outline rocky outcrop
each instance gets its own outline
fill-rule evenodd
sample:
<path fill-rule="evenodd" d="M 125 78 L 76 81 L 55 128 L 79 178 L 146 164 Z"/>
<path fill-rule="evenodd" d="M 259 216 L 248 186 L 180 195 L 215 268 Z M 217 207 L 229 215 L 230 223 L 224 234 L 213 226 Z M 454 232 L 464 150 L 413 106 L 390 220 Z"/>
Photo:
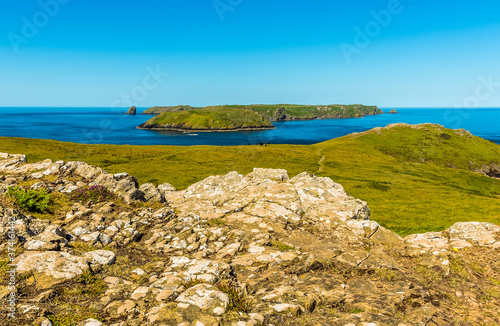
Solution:
<path fill-rule="evenodd" d="M 131 106 L 125 114 L 128 115 L 136 115 L 137 111 L 136 107 L 134 106 L 132 106 L 132 108 Z"/>
<path fill-rule="evenodd" d="M 490 164 L 482 166 L 481 168 L 473 168 L 472 171 L 480 173 L 490 177 L 500 179 L 500 164 L 498 163 L 490 163 Z"/>
<path fill-rule="evenodd" d="M 290 177 L 284 169 L 257 169 L 246 175 L 233 172 L 208 178 L 179 191 L 168 184 L 138 186 L 137 179 L 125 173 L 111 174 L 83 162 L 41 162 L 28 164 L 22 155 L 0 154 L 0 189 L 15 185 L 46 190 L 63 197 L 80 187 L 100 184 L 120 195 L 116 200 L 92 204 L 75 203 L 38 217 L 18 211 L 6 201 L 0 201 L 0 249 L 7 252 L 12 234 L 18 244 L 14 262 L 17 266 L 17 325 L 50 325 L 51 321 L 64 319 L 75 325 L 279 325 L 286 322 L 291 325 L 450 325 L 497 324 L 500 305 L 500 227 L 491 223 L 459 222 L 444 231 L 410 235 L 403 238 L 371 220 L 368 204 L 347 194 L 343 187 L 329 178 L 305 173 Z M 1 285 L 0 292 L 3 304 L 10 294 L 7 286 Z M 3 263 L 0 272 L 7 273 L 11 268 Z M 129 205 L 124 199 L 138 196 L 142 201 L 131 200 Z"/>
<path fill-rule="evenodd" d="M 0 173 L 8 173 L 14 175 L 18 175 L 29 174 L 29 178 L 40 179 L 50 175 L 55 176 L 84 178 L 79 184 L 63 179 L 59 183 L 58 191 L 69 193 L 87 184 L 94 185 L 102 185 L 112 192 L 119 196 L 128 203 L 138 202 L 150 200 L 161 202 L 164 199 L 160 192 L 171 191 L 171 188 L 165 185 L 160 190 L 150 184 L 141 185 L 143 190 L 139 189 L 139 184 L 137 180 L 134 176 L 130 176 L 126 173 L 110 174 L 102 169 L 83 162 L 67 162 L 59 161 L 54 163 L 50 160 L 45 160 L 41 162 L 30 164 L 26 164 L 26 157 L 22 155 L 1 154 L 5 159 L 0 161 Z M 0 194 L 2 191 L 0 187 Z"/>

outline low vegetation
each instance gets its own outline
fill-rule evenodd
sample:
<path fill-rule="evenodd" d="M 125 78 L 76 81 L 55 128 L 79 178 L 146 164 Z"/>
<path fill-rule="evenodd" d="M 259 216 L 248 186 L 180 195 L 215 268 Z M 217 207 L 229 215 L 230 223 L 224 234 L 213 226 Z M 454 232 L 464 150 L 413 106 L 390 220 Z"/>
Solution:
<path fill-rule="evenodd" d="M 102 185 L 96 185 L 80 188 L 71 193 L 71 199 L 86 204 L 94 204 L 110 200 L 114 198 L 114 195 Z"/>
<path fill-rule="evenodd" d="M 111 173 L 127 172 L 138 177 L 140 182 L 168 182 L 178 189 L 182 189 L 209 176 L 224 174 L 234 170 L 244 174 L 251 172 L 254 167 L 286 169 L 291 177 L 304 171 L 331 178 L 342 185 L 350 195 L 367 201 L 371 211 L 371 218 L 401 235 L 446 229 L 458 221 L 480 221 L 500 224 L 500 181 L 471 171 L 475 167 L 500 161 L 500 146 L 462 131 L 455 131 L 432 125 L 427 125 L 417 128 L 401 125 L 390 128 L 382 128 L 343 137 L 310 146 L 295 145 L 241 146 L 218 147 L 214 146 L 149 146 L 87 145 L 53 141 L 16 138 L 0 138 L 0 152 L 27 154 L 30 163 L 48 158 L 55 160 L 78 160 L 99 166 Z"/>
<path fill-rule="evenodd" d="M 42 213 L 47 211 L 51 202 L 51 195 L 47 193 L 46 189 L 42 189 L 36 190 L 32 189 L 26 190 L 21 188 L 17 186 L 8 188 L 7 192 L 7 196 L 11 197 L 14 201 L 17 206 L 21 209 L 30 212 L 35 212 Z"/>

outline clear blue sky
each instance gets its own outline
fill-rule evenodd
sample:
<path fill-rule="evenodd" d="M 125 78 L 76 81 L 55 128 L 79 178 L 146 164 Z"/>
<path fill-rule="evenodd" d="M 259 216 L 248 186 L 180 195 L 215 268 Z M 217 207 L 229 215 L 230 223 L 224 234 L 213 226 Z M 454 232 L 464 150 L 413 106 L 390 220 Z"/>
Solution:
<path fill-rule="evenodd" d="M 487 107 L 500 107 L 500 2 L 496 0 L 459 1 L 401 0 L 398 6 L 397 1 L 313 0 L 306 1 L 274 0 L 101 0 L 1 0 L 0 5 L 0 106 L 126 106 L 129 102 L 141 107 L 184 104 L 195 105 L 269 103 L 327 104 L 334 103 L 359 103 L 384 107 L 449 107 L 466 103 Z M 481 84 L 479 78 L 491 79 L 490 86 L 480 88 L 477 104 L 470 98 Z M 370 12 L 388 12 L 379 23 Z M 355 36 L 368 28 L 369 34 L 364 40 Z M 161 75 L 151 76 L 150 70 L 161 70 Z"/>

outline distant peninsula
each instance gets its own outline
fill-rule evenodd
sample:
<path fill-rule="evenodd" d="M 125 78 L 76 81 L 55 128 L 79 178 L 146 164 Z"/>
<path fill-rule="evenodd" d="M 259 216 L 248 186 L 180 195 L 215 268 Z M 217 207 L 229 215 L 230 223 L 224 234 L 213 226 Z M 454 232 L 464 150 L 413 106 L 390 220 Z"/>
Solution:
<path fill-rule="evenodd" d="M 214 132 L 254 130 L 275 129 L 274 125 L 266 118 L 253 110 L 224 107 L 209 107 L 201 109 L 186 109 L 172 110 L 163 112 L 137 127 L 138 129 L 159 130 L 167 130 L 189 132 Z"/>
<path fill-rule="evenodd" d="M 382 114 L 384 112 L 375 106 L 353 105 L 296 105 L 292 104 L 264 105 L 227 105 L 200 107 L 192 107 L 188 105 L 168 106 L 155 106 L 146 110 L 141 114 L 157 116 L 136 128 L 140 129 L 190 131 L 234 131 L 251 130 L 274 129 L 272 122 L 299 120 L 332 119 L 351 118 Z"/>

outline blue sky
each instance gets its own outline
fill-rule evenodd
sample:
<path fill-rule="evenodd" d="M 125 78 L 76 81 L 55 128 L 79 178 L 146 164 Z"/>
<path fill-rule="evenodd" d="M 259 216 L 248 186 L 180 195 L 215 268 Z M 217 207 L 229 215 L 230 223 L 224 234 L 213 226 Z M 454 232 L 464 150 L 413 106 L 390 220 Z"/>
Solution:
<path fill-rule="evenodd" d="M 308 104 L 359 103 L 384 107 L 500 107 L 500 2 L 493 0 L 464 1 L 390 0 L 355 1 L 313 0 L 306 1 L 262 0 L 120 0 L 2 0 L 0 4 L 0 106 L 114 106 L 125 107 L 131 104 L 141 107 L 184 104 L 196 105 L 270 103 L 289 103 Z"/>

